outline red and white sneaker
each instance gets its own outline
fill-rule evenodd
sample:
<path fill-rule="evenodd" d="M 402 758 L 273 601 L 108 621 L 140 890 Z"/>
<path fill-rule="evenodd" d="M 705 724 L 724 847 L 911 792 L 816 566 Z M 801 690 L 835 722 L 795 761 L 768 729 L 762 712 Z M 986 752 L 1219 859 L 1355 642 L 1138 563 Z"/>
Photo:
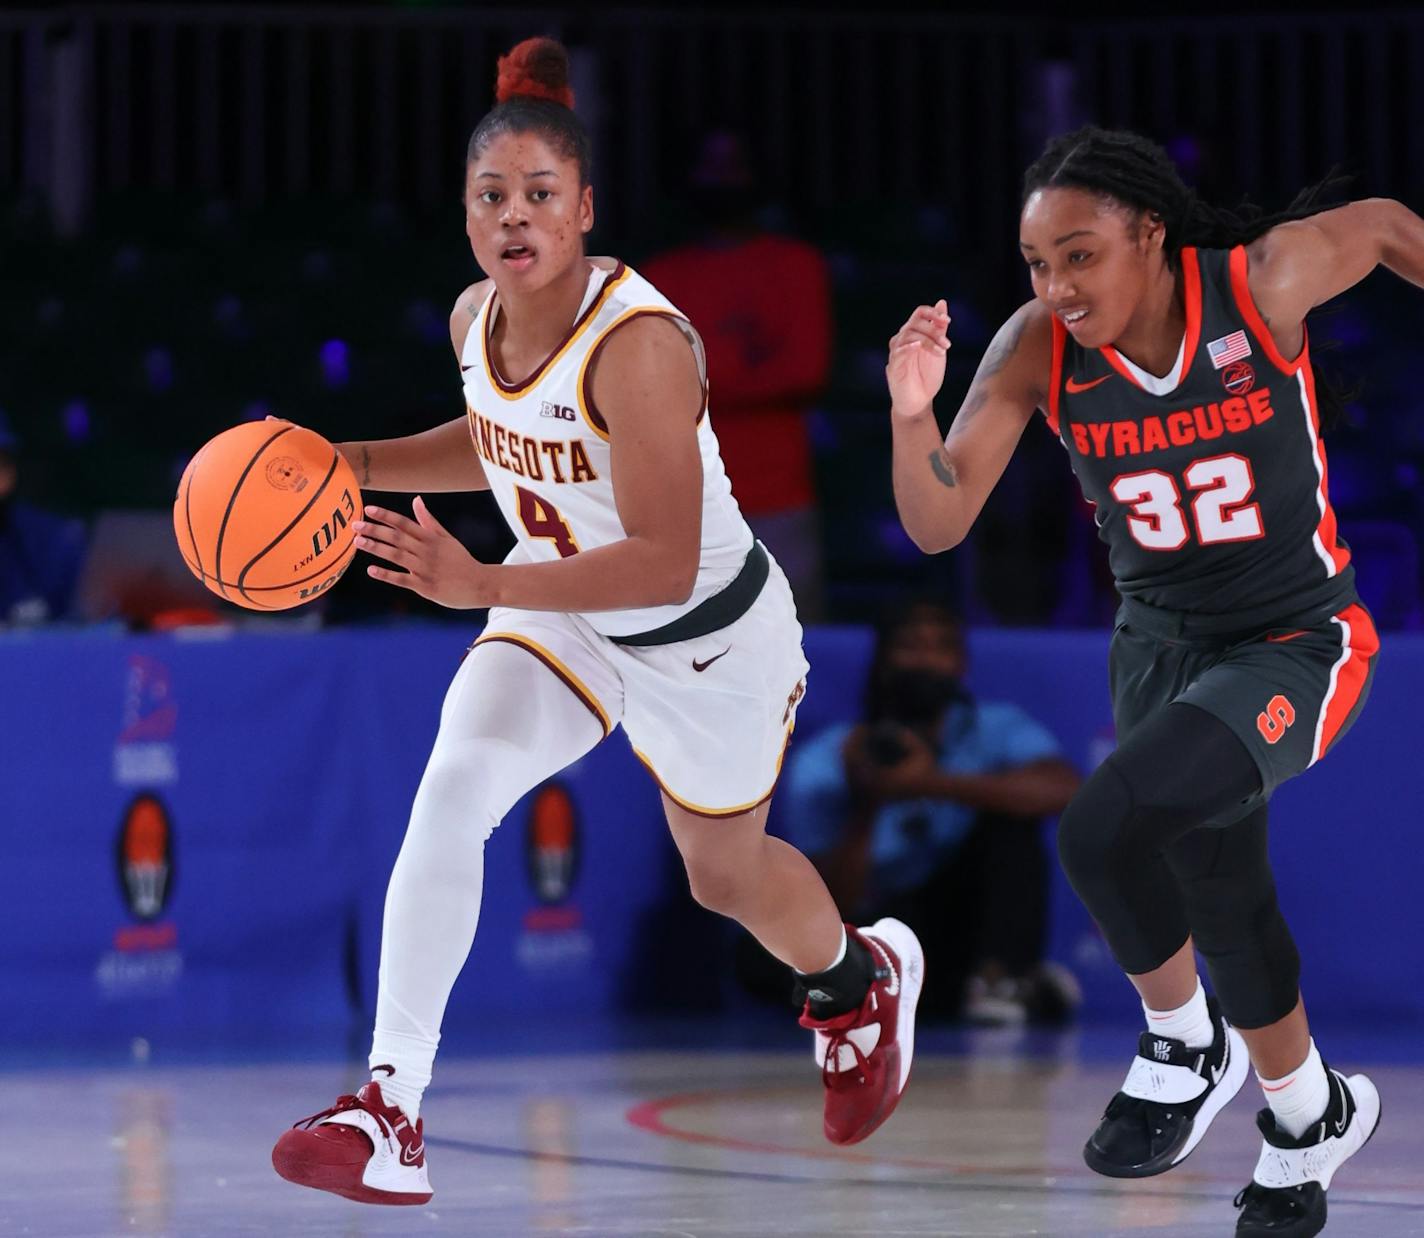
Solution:
<path fill-rule="evenodd" d="M 355 1095 L 340 1096 L 334 1106 L 299 1122 L 280 1137 L 271 1153 L 275 1172 L 292 1183 L 332 1192 L 357 1202 L 392 1205 L 426 1204 L 433 1196 L 427 1175 L 422 1120 L 412 1127 L 401 1108 L 386 1104 L 377 1081 L 363 1085 Z"/>
<path fill-rule="evenodd" d="M 847 928 L 870 951 L 877 967 L 875 977 L 860 1008 L 825 1021 L 812 1018 L 808 1002 L 799 1023 L 814 1032 L 814 1054 L 825 1084 L 824 1133 L 830 1142 L 840 1145 L 854 1144 L 868 1137 L 894 1112 L 906 1085 L 913 1060 L 915 1010 L 923 983 L 924 967 L 923 950 L 913 931 L 899 920 L 886 917 L 867 929 Z"/>

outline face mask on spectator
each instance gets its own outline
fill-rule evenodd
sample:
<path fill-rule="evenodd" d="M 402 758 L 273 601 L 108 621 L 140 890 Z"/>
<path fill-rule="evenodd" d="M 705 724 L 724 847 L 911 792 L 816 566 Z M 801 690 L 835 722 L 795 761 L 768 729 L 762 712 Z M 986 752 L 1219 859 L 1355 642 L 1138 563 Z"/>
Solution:
<path fill-rule="evenodd" d="M 952 704 L 969 700 L 969 694 L 959 679 L 952 675 L 913 668 L 890 667 L 885 671 L 882 700 L 888 717 L 906 726 L 921 726 L 935 723 Z"/>

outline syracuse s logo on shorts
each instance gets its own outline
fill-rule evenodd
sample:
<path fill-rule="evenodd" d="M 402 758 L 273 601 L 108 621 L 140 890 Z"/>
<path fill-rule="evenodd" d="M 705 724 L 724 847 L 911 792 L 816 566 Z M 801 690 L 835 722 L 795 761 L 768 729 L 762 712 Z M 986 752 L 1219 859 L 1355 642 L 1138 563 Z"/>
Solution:
<path fill-rule="evenodd" d="M 1265 710 L 1257 716 L 1257 729 L 1267 743 L 1273 745 L 1280 741 L 1286 731 L 1296 721 L 1296 711 L 1291 702 L 1283 695 L 1277 694 L 1268 703 Z"/>

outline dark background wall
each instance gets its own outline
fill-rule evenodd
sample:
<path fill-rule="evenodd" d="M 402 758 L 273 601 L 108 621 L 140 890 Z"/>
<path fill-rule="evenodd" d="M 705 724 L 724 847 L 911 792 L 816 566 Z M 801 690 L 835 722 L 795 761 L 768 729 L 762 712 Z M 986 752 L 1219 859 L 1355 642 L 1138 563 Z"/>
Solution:
<path fill-rule="evenodd" d="M 982 622 L 1098 623 L 1112 605 L 1092 531 L 1056 443 L 1034 427 L 963 555 L 923 561 L 900 535 L 890 502 L 882 368 L 884 341 L 919 300 L 949 297 L 957 343 L 940 411 L 947 422 L 995 325 L 1029 294 L 1014 245 L 1021 172 L 1050 134 L 1085 121 L 1136 127 L 1166 144 L 1203 195 L 1278 205 L 1336 167 L 1355 175 L 1350 193 L 1424 198 L 1424 16 L 1405 9 L 1239 15 L 1220 5 L 1147 17 L 1110 5 L 1045 18 L 1005 6 L 994 16 L 943 16 L 930 5 L 848 15 L 741 7 L 580 10 L 367 5 L 75 6 L 0 14 L 0 400 L 26 441 L 26 492 L 89 518 L 103 508 L 166 505 L 187 456 L 211 434 L 243 418 L 276 411 L 338 438 L 403 433 L 460 412 L 444 321 L 453 297 L 476 273 L 463 236 L 458 198 L 464 141 L 491 97 L 495 55 L 533 32 L 556 34 L 573 49 L 580 112 L 596 136 L 597 249 L 637 261 L 686 234 L 685 174 L 697 138 L 716 126 L 744 132 L 762 174 L 766 222 L 818 242 L 833 264 L 838 338 L 831 384 L 813 419 L 832 616 L 860 619 L 907 577 L 945 589 Z M 1424 451 L 1413 363 L 1419 303 L 1399 281 L 1377 274 L 1315 327 L 1360 393 L 1331 442 L 1334 499 L 1359 550 L 1367 597 L 1391 626 L 1418 622 L 1419 471 Z M 479 551 L 497 554 L 505 536 L 483 498 L 446 499 L 441 511 Z"/>

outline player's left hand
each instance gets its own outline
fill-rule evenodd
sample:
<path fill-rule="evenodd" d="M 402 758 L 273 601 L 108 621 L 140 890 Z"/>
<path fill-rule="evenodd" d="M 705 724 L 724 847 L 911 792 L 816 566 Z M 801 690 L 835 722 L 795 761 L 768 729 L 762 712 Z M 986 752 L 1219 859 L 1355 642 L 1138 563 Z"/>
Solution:
<path fill-rule="evenodd" d="M 366 569 L 370 577 L 410 590 L 441 605 L 457 609 L 483 608 L 492 604 L 492 567 L 480 562 L 434 518 L 419 495 L 413 501 L 414 519 L 387 509 L 366 505 L 363 519 L 353 524 L 357 547 L 405 569 L 399 572 L 373 564 Z"/>

